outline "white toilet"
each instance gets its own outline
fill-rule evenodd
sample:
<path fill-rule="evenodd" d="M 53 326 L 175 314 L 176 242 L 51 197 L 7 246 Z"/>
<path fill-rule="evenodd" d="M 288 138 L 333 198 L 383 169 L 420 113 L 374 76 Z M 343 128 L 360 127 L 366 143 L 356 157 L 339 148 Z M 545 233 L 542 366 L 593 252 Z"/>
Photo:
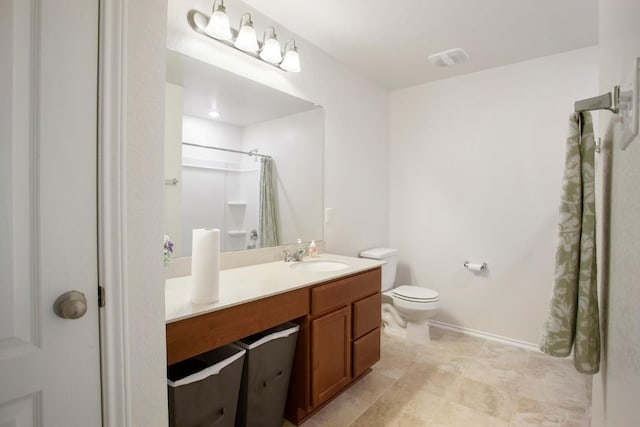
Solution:
<path fill-rule="evenodd" d="M 438 292 L 430 289 L 418 286 L 409 286 L 405 285 L 394 288 L 397 263 L 398 250 L 391 248 L 375 248 L 361 252 L 360 257 L 381 260 L 386 262 L 382 267 L 382 278 L 381 282 L 383 299 L 382 308 L 382 317 L 386 334 L 403 337 L 414 342 L 425 344 L 430 343 L 429 319 L 433 317 L 440 305 Z"/>

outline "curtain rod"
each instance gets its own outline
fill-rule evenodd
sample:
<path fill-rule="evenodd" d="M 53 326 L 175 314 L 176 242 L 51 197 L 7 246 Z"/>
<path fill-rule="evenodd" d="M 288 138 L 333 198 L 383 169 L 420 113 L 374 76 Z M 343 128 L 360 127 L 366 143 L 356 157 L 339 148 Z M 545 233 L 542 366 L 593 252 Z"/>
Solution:
<path fill-rule="evenodd" d="M 190 143 L 186 142 L 182 142 L 182 145 L 184 145 L 196 147 L 223 151 L 235 153 L 242 154 L 250 156 L 262 157 L 271 159 L 271 156 L 262 154 L 259 154 L 257 149 L 254 149 L 248 152 L 237 150 L 219 147 L 209 146 Z"/>

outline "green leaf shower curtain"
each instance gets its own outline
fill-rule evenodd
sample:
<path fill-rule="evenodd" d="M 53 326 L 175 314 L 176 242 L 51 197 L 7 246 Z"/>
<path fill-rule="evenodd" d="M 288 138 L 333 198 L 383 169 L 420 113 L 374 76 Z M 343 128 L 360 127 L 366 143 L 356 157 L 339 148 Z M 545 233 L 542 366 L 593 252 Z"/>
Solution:
<path fill-rule="evenodd" d="M 567 141 L 567 150 L 560 208 L 559 239 L 556 253 L 554 285 L 549 312 L 543 330 L 540 349 L 547 354 L 558 357 L 565 357 L 569 355 L 573 346 L 574 365 L 579 372 L 587 374 L 598 373 L 600 358 L 600 339 L 596 271 L 594 164 L 594 154 L 595 148 L 591 113 L 573 113 L 570 119 L 570 129 Z"/>
<path fill-rule="evenodd" d="M 260 181 L 259 214 L 259 241 L 261 247 L 270 247 L 279 245 L 278 220 L 276 195 L 275 166 L 272 158 L 261 157 Z"/>

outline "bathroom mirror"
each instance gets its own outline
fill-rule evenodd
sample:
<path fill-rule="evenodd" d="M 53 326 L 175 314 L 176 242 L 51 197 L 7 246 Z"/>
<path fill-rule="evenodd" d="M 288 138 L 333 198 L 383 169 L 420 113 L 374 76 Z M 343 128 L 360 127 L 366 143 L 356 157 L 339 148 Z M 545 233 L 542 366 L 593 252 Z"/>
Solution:
<path fill-rule="evenodd" d="M 217 228 L 221 230 L 220 243 L 222 251 L 243 250 L 323 239 L 323 156 L 324 110 L 319 105 L 290 95 L 170 50 L 167 54 L 167 76 L 165 109 L 165 232 L 174 243 L 173 257 L 191 256 L 191 230 L 197 228 Z"/>

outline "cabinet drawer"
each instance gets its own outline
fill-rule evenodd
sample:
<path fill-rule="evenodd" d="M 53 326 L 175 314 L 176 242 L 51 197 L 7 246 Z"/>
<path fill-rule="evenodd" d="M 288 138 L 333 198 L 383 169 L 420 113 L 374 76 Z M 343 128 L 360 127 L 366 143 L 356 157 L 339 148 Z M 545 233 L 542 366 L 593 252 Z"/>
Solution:
<path fill-rule="evenodd" d="M 353 338 L 357 339 L 376 328 L 379 328 L 381 324 L 381 295 L 379 292 L 375 294 L 358 301 L 353 304 Z"/>
<path fill-rule="evenodd" d="M 380 328 L 377 328 L 364 336 L 358 339 L 353 342 L 353 374 L 354 378 L 362 374 L 373 365 L 380 360 Z"/>
<path fill-rule="evenodd" d="M 344 306 L 350 304 L 354 301 L 380 291 L 381 285 L 381 271 L 378 267 L 377 269 L 358 274 L 342 279 L 340 279 L 328 284 L 315 287 L 311 291 L 311 314 L 314 315 Z"/>

